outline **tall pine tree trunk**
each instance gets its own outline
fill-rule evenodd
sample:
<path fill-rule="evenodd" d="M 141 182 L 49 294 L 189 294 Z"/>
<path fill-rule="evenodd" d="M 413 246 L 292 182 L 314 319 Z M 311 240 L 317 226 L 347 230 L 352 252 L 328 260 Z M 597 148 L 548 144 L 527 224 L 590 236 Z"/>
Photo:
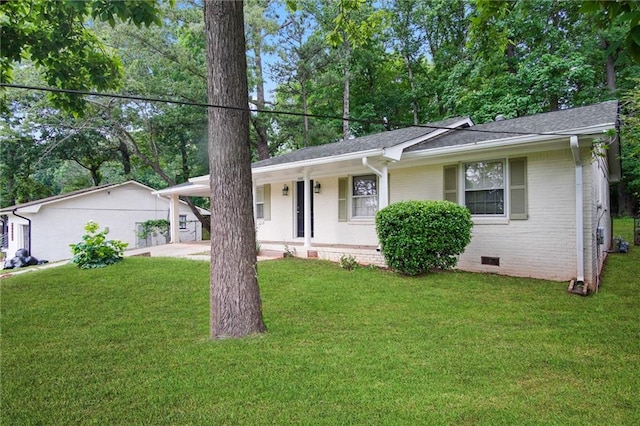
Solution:
<path fill-rule="evenodd" d="M 249 142 L 249 127 L 248 92 L 243 13 L 243 3 L 238 1 L 206 0 L 204 6 L 207 64 L 208 100 L 210 104 L 229 106 L 238 109 L 208 108 L 209 125 L 208 129 L 211 195 L 211 233 L 210 330 L 212 338 L 239 337 L 262 332 L 266 329 L 262 319 L 261 302 L 257 278 L 256 244 L 252 200 L 251 156 Z"/>
<path fill-rule="evenodd" d="M 411 62 L 411 59 L 408 54 L 405 54 L 404 57 L 407 68 L 407 76 L 409 81 L 411 92 L 411 101 L 413 116 L 413 124 L 418 126 L 419 122 L 419 108 L 417 98 L 417 93 L 414 75 L 413 74 L 413 70 Z"/>
<path fill-rule="evenodd" d="M 309 148 L 310 144 L 310 130 L 308 114 L 308 105 L 307 94 L 306 81 L 301 81 L 301 96 L 302 106 L 304 117 L 303 116 L 304 132 L 304 146 Z"/>
<path fill-rule="evenodd" d="M 343 140 L 348 140 L 350 137 L 350 125 L 349 121 L 350 111 L 350 94 L 351 64 L 351 46 L 347 38 L 346 34 L 343 34 L 344 41 L 343 44 L 344 49 L 343 68 Z"/>
<path fill-rule="evenodd" d="M 256 33 L 253 38 L 254 44 L 253 48 L 255 59 L 257 83 L 256 84 L 256 99 L 255 103 L 258 110 L 262 111 L 265 109 L 266 103 L 265 95 L 261 48 L 262 38 L 261 34 Z M 261 113 L 257 113 L 253 120 L 253 124 L 257 134 L 257 141 L 256 145 L 258 156 L 258 160 L 268 159 L 270 156 L 268 142 L 268 137 L 267 126 L 264 117 L 262 117 Z"/>

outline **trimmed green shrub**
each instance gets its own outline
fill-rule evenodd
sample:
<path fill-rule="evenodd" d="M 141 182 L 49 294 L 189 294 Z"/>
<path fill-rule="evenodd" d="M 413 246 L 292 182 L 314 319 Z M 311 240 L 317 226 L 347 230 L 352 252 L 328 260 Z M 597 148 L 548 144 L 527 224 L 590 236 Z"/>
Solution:
<path fill-rule="evenodd" d="M 118 240 L 105 240 L 108 233 L 108 229 L 99 232 L 99 225 L 95 222 L 91 221 L 86 224 L 84 228 L 87 233 L 83 237 L 83 241 L 76 244 L 70 244 L 73 256 L 71 261 L 83 269 L 98 268 L 113 264 L 123 259 L 123 252 L 129 243 L 124 243 Z"/>
<path fill-rule="evenodd" d="M 399 272 L 409 275 L 419 275 L 434 269 L 447 269 L 455 267 L 458 260 L 457 256 L 462 253 L 471 240 L 471 229 L 473 225 L 470 213 L 466 207 L 447 201 L 405 201 L 392 204 L 378 212 L 375 219 L 377 232 L 382 252 L 389 267 Z"/>

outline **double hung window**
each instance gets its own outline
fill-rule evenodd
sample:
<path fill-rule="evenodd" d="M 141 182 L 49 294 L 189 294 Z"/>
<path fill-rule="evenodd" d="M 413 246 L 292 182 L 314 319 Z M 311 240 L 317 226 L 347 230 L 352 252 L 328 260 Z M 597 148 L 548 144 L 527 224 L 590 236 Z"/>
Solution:
<path fill-rule="evenodd" d="M 480 162 L 468 163 L 464 165 L 465 189 L 465 205 L 473 215 L 504 215 L 505 211 L 505 184 L 504 163 L 501 161 L 490 161 L 486 162 Z"/>
<path fill-rule="evenodd" d="M 444 166 L 444 178 L 443 199 L 465 205 L 474 216 L 507 216 L 511 219 L 518 220 L 528 219 L 527 192 L 527 158 L 513 158 L 506 160 L 500 160 L 469 162 L 458 165 Z"/>
<path fill-rule="evenodd" d="M 264 220 L 271 220 L 270 208 L 271 194 L 271 184 L 264 184 L 266 185 L 256 186 L 255 201 L 256 218 Z"/>
<path fill-rule="evenodd" d="M 372 175 L 353 176 L 352 181 L 352 217 L 357 218 L 367 218 L 374 217 L 378 208 L 378 199 L 377 176 L 372 174 Z"/>

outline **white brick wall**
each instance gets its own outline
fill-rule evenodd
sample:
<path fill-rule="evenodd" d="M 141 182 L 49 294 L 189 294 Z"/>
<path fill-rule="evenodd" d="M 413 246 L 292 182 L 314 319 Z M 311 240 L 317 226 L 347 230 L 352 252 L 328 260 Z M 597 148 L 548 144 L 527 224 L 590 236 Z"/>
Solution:
<path fill-rule="evenodd" d="M 475 218 L 471 244 L 460 258 L 458 267 L 463 270 L 566 281 L 576 277 L 575 172 L 573 158 L 567 140 L 566 149 L 526 154 L 516 153 L 513 158 L 527 156 L 528 220 L 510 220 L 506 217 L 492 218 Z M 337 177 L 321 178 L 322 194 L 315 194 L 315 235 L 312 241 L 312 250 L 317 251 L 318 257 L 335 261 L 343 254 L 355 256 L 360 263 L 384 265 L 383 257 L 373 249 L 378 245 L 374 221 L 338 222 Z M 390 203 L 405 200 L 443 199 L 443 165 L 453 163 L 448 161 L 443 163 L 390 170 Z M 596 248 L 594 242 L 597 220 L 595 204 L 598 199 L 608 195 L 608 188 L 601 169 L 590 163 L 590 151 L 586 147 L 582 152 L 584 161 L 585 249 L 585 280 L 592 286 L 595 277 L 596 265 L 591 255 Z M 302 248 L 302 239 L 293 238 L 293 190 L 288 197 L 283 197 L 279 190 L 283 183 L 275 183 L 272 188 L 272 223 L 259 224 L 259 239 L 266 243 L 261 248 L 282 250 L 284 243 L 296 248 L 298 255 L 305 257 L 307 248 Z M 500 257 L 500 266 L 481 265 L 481 256 Z M 609 218 L 608 213 L 601 218 L 601 225 L 608 227 Z M 599 174 L 600 179 L 595 181 L 591 178 Z M 608 205 L 608 198 L 603 198 L 602 203 Z"/>
<path fill-rule="evenodd" d="M 332 177 L 318 178 L 322 186 L 321 193 L 317 194 L 312 193 L 314 200 L 314 235 L 312 242 L 318 244 L 336 244 L 369 245 L 378 246 L 374 220 L 351 220 L 347 222 L 338 222 L 338 176 Z M 296 182 L 286 182 L 290 188 L 288 197 L 283 196 L 281 189 L 285 182 L 277 182 L 272 184 L 271 197 L 271 221 L 258 220 L 258 239 L 262 241 L 279 242 L 303 242 L 302 238 L 296 238 L 296 199 L 295 188 Z"/>

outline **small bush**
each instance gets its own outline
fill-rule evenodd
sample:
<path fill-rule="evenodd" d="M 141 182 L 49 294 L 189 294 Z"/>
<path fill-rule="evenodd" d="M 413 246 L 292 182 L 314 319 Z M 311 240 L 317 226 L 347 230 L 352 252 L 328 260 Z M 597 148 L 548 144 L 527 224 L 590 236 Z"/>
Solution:
<path fill-rule="evenodd" d="M 163 219 L 158 220 L 147 220 L 141 224 L 141 232 L 136 235 L 142 239 L 146 239 L 148 236 L 156 234 L 164 235 L 166 236 L 169 231 L 170 227 L 170 221 Z"/>
<path fill-rule="evenodd" d="M 351 271 L 357 268 L 358 264 L 355 257 L 351 255 L 344 255 L 344 254 L 339 258 L 340 267 L 349 271 Z"/>
<path fill-rule="evenodd" d="M 406 201 L 392 204 L 376 213 L 376 228 L 382 252 L 389 267 L 395 270 L 408 275 L 417 275 L 425 273 L 437 268 L 442 269 L 454 268 L 457 263 L 457 256 L 462 253 L 470 241 L 472 224 L 470 212 L 465 207 L 446 201 Z"/>
<path fill-rule="evenodd" d="M 91 221 L 86 224 L 84 228 L 87 233 L 83 237 L 83 241 L 76 244 L 70 244 L 73 256 L 71 261 L 83 269 L 98 268 L 113 264 L 123 259 L 123 251 L 129 245 L 118 240 L 105 240 L 108 233 L 108 229 L 99 232 L 99 225 L 95 222 Z"/>
<path fill-rule="evenodd" d="M 295 247 L 291 250 L 288 245 L 288 244 L 285 243 L 284 246 L 284 250 L 283 257 L 288 258 L 290 258 L 295 257 L 296 253 L 296 251 Z"/>

